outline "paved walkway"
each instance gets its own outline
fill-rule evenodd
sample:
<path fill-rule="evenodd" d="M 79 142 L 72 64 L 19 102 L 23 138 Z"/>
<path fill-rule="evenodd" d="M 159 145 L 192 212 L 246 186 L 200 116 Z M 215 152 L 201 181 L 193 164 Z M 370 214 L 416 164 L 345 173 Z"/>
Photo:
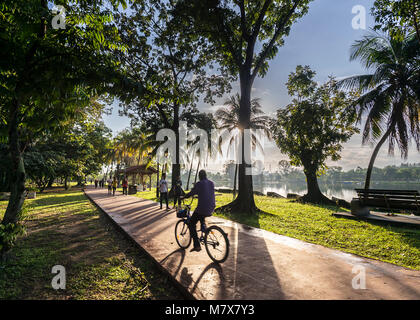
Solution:
<path fill-rule="evenodd" d="M 174 210 L 168 211 L 160 210 L 158 203 L 132 196 L 108 196 L 106 189 L 94 189 L 86 188 L 85 193 L 126 232 L 135 241 L 145 250 L 196 299 L 247 299 L 251 300 L 302 299 L 420 299 L 420 272 L 373 260 L 367 259 L 258 229 L 252 228 L 215 217 L 208 219 L 208 224 L 217 223 L 228 233 L 231 245 L 229 259 L 221 265 L 213 263 L 207 255 L 205 249 L 198 253 L 192 253 L 179 249 L 174 237 L 174 227 L 177 220 Z M 359 272 L 353 273 L 353 266 L 363 266 L 366 271 L 366 289 L 353 289 L 352 280 Z"/>

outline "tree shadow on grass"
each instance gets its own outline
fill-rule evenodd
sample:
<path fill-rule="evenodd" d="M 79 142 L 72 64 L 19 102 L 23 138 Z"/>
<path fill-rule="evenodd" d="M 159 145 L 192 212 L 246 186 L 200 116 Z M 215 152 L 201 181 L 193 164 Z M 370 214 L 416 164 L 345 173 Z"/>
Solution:
<path fill-rule="evenodd" d="M 44 206 L 48 207 L 49 206 L 59 205 L 64 206 L 69 205 L 71 204 L 66 204 L 71 202 L 75 203 L 73 204 L 80 203 L 86 201 L 86 197 L 82 194 L 81 195 L 80 190 L 77 195 L 64 196 L 44 197 L 39 197 L 30 201 L 29 204 L 33 207 Z"/>
<path fill-rule="evenodd" d="M 120 268 L 130 273 L 132 269 L 131 264 L 145 274 L 147 279 L 151 283 L 150 290 L 154 297 L 177 299 L 183 297 L 165 277 L 160 276 L 159 272 L 147 256 L 139 251 L 109 220 L 105 215 L 94 210 L 95 214 L 85 212 L 83 207 L 74 207 L 74 197 L 80 198 L 88 204 L 88 200 L 82 195 L 75 195 L 50 197 L 45 199 L 37 199 L 33 201 L 33 206 L 34 219 L 27 223 L 28 231 L 26 236 L 20 238 L 11 252 L 10 259 L 1 267 L 0 276 L 0 298 L 21 299 L 57 299 L 88 298 L 89 293 L 99 293 L 106 298 L 106 292 L 114 285 L 121 285 L 113 280 L 113 269 Z M 55 291 L 51 287 L 51 268 L 55 265 L 63 265 L 66 269 L 68 285 L 66 290 Z M 36 205 L 57 204 L 58 200 L 63 203 L 58 207 L 51 207 L 50 215 L 39 214 L 36 210 Z M 131 276 L 128 280 L 122 284 L 122 291 L 110 290 L 117 292 L 117 297 L 125 298 L 124 286 L 130 287 Z M 80 274 L 85 274 L 89 270 L 97 270 L 101 272 L 88 272 L 88 279 L 81 279 L 88 282 L 79 287 Z M 103 290 L 99 284 L 104 280 L 110 288 Z M 66 200 L 70 201 L 66 209 Z"/>

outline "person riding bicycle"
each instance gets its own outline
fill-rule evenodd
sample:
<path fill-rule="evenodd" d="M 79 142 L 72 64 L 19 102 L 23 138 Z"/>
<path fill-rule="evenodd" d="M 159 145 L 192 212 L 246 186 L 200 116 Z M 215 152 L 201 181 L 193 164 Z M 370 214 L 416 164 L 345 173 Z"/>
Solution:
<path fill-rule="evenodd" d="M 191 196 L 198 195 L 198 204 L 190 220 L 189 225 L 190 233 L 194 243 L 194 248 L 190 251 L 200 251 L 201 249 L 200 242 L 198 238 L 196 227 L 197 222 L 200 221 L 202 229 L 205 224 L 205 217 L 211 216 L 215 208 L 215 200 L 214 183 L 207 179 L 207 175 L 205 170 L 199 170 L 199 181 L 188 194 L 186 194 L 184 198 L 187 198 Z"/>

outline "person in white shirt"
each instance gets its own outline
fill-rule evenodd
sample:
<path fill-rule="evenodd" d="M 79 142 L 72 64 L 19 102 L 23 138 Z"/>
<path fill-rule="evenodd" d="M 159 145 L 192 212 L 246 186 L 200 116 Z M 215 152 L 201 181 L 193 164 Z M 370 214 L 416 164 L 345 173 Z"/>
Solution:
<path fill-rule="evenodd" d="M 164 197 L 166 204 L 166 209 L 169 210 L 168 199 L 168 184 L 166 180 L 166 173 L 162 173 L 162 178 L 159 183 L 160 199 L 160 209 L 162 209 L 162 203 Z"/>

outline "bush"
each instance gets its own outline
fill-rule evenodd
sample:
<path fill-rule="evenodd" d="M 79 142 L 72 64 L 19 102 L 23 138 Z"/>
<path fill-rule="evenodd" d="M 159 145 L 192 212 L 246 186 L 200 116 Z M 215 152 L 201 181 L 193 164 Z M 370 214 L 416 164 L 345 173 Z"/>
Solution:
<path fill-rule="evenodd" d="M 25 234 L 25 228 L 23 222 L 26 217 L 27 209 L 23 208 L 17 216 L 18 222 L 5 224 L 0 224 L 0 257 L 3 257 L 5 253 L 11 249 L 17 240 L 18 236 Z"/>

